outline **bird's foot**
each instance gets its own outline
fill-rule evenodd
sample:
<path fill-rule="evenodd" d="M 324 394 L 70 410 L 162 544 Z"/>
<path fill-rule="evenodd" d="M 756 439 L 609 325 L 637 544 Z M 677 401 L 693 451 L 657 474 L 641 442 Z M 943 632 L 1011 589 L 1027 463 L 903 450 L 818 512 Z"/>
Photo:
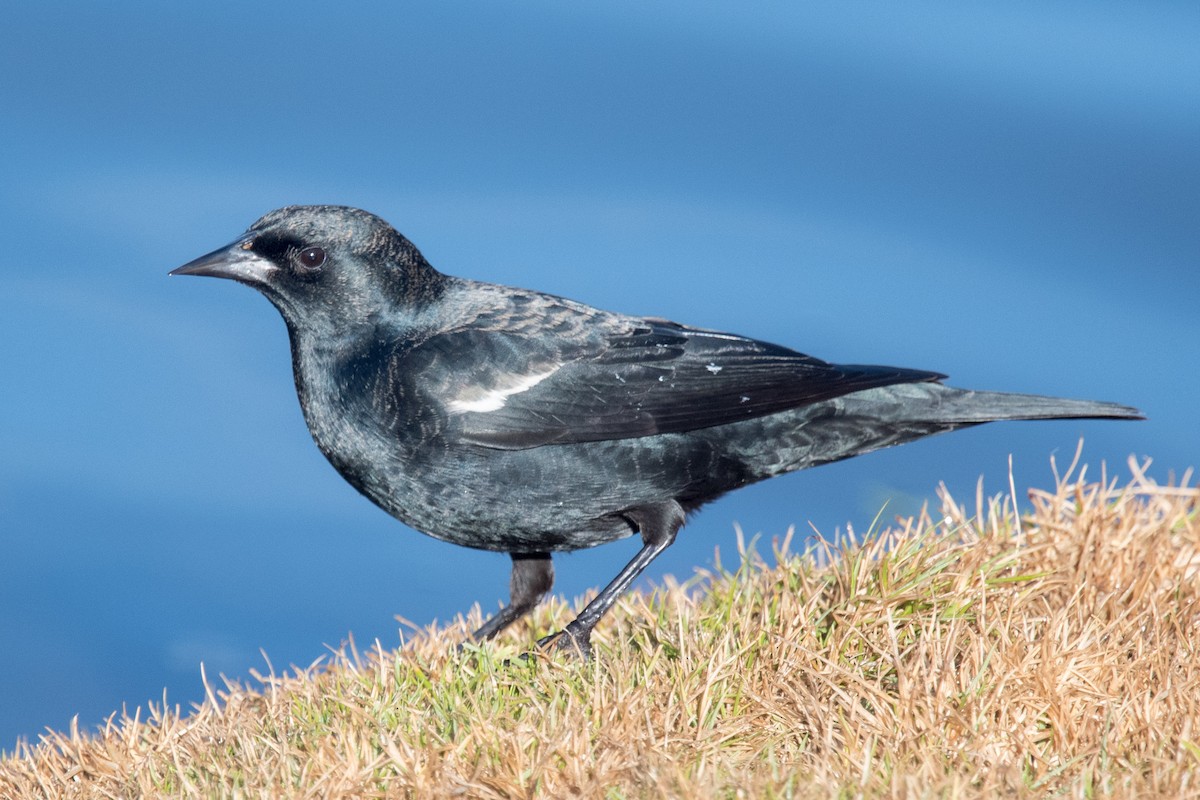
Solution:
<path fill-rule="evenodd" d="M 592 654 L 590 640 L 591 630 L 570 623 L 563 630 L 544 637 L 537 642 L 537 650 L 546 653 L 557 651 L 582 661 L 590 660 Z"/>

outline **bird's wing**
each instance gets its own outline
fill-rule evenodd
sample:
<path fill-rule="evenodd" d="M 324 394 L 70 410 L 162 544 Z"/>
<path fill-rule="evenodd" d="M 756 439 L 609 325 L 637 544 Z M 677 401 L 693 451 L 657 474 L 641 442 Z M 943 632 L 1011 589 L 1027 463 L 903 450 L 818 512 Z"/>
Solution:
<path fill-rule="evenodd" d="M 443 334 L 425 343 L 427 356 L 436 354 L 442 368 L 420 372 L 442 377 L 425 388 L 437 398 L 466 441 L 493 448 L 522 449 L 543 445 L 620 439 L 695 430 L 771 414 L 872 387 L 911 382 L 934 381 L 946 377 L 936 373 L 890 367 L 830 364 L 787 348 L 731 334 L 695 329 L 664 321 L 640 319 L 631 324 L 592 327 L 586 336 L 546 337 L 504 331 L 464 330 Z"/>

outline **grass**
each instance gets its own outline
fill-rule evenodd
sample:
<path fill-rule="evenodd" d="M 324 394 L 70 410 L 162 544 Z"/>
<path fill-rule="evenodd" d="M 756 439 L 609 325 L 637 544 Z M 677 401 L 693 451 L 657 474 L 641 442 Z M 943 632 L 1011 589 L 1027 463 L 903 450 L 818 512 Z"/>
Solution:
<path fill-rule="evenodd" d="M 184 796 L 193 797 L 651 797 L 721 798 L 844 797 L 1200 797 L 1200 492 L 1195 487 L 1154 485 L 1133 462 L 1127 485 L 1066 477 L 1051 491 L 1030 491 L 1033 512 L 1018 522 L 1007 499 L 977 497 L 971 511 L 943 494 L 941 513 L 900 521 L 890 530 L 797 555 L 776 542 L 771 566 L 745 546 L 740 566 L 624 599 L 596 632 L 596 659 L 588 664 L 543 657 L 507 664 L 526 642 L 567 622 L 571 608 L 557 600 L 492 645 L 454 650 L 479 615 L 444 628 L 419 631 L 401 650 L 359 653 L 350 644 L 323 663 L 281 674 L 256 675 L 254 687 L 228 682 L 188 713 L 162 706 L 109 722 L 99 731 L 50 733 L 0 759 L 0 797 L 15 798 Z"/>

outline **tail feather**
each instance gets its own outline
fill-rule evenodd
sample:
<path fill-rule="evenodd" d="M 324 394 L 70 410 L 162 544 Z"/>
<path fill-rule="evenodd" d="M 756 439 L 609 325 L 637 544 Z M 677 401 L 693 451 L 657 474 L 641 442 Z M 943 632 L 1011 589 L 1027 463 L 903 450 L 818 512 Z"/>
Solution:
<path fill-rule="evenodd" d="M 928 397 L 925 401 L 905 405 L 909 414 L 924 421 L 968 424 L 1004 420 L 1072 419 L 1103 418 L 1137 420 L 1145 417 L 1137 408 L 1109 402 L 1067 399 L 1046 396 L 966 390 L 935 384 L 922 384 L 896 388 L 911 388 Z"/>
<path fill-rule="evenodd" d="M 930 436 L 993 421 L 1085 418 L 1144 419 L 1139 409 L 1113 403 L 1029 395 L 965 390 L 930 381 L 877 387 L 853 393 L 782 414 L 742 423 L 764 427 L 759 436 L 737 436 L 722 445 L 745 464 L 755 465 L 751 480 L 837 461 Z M 734 425 L 716 431 L 735 431 Z"/>

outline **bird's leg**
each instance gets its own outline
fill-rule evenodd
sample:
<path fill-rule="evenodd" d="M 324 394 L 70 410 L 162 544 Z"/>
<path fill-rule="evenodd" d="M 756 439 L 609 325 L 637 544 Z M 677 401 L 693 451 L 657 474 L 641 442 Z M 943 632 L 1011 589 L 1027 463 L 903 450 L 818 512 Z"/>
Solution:
<path fill-rule="evenodd" d="M 595 625 L 654 559 L 673 543 L 677 533 L 685 521 L 685 513 L 678 503 L 674 500 L 664 503 L 632 509 L 623 514 L 638 527 L 644 545 L 634 557 L 620 572 L 583 610 L 579 615 L 560 632 L 543 638 L 538 643 L 539 647 L 553 646 L 558 649 L 568 649 L 585 659 L 591 658 L 590 636 Z"/>
<path fill-rule="evenodd" d="M 510 603 L 486 621 L 471 637 L 474 641 L 488 640 L 532 610 L 551 589 L 554 575 L 550 553 L 519 554 L 513 553 L 512 557 L 513 563 L 510 581 Z"/>

